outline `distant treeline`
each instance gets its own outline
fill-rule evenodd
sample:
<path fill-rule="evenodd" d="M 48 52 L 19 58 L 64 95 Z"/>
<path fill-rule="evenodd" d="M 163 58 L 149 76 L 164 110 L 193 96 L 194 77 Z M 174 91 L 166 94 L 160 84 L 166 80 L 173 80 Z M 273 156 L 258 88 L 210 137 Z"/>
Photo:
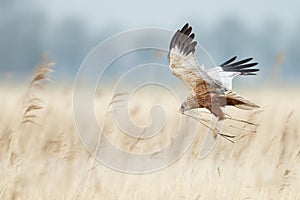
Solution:
<path fill-rule="evenodd" d="M 92 48 L 111 34 L 115 34 L 122 30 L 118 24 L 108 25 L 99 31 L 92 31 L 90 27 L 81 19 L 75 16 L 71 16 L 60 21 L 54 24 L 49 21 L 46 13 L 33 6 L 24 10 L 25 2 L 9 1 L 0 1 L 0 72 L 5 73 L 21 73 L 31 71 L 36 64 L 42 54 L 46 54 L 48 58 L 60 65 L 65 73 L 74 75 L 86 55 Z M 197 36 L 197 40 L 206 48 L 213 57 L 217 63 L 221 62 L 231 56 L 236 55 L 242 58 L 248 56 L 253 56 L 260 64 L 263 68 L 263 73 L 273 73 L 274 68 L 289 79 L 296 78 L 300 71 L 300 66 L 298 66 L 300 53 L 300 26 L 295 26 L 294 30 L 283 30 L 282 25 L 275 21 L 261 22 L 255 28 L 243 23 L 242 19 L 228 17 L 212 28 L 207 29 L 199 23 L 195 22 L 196 18 L 192 23 Z M 178 24 L 179 28 L 183 24 Z"/>

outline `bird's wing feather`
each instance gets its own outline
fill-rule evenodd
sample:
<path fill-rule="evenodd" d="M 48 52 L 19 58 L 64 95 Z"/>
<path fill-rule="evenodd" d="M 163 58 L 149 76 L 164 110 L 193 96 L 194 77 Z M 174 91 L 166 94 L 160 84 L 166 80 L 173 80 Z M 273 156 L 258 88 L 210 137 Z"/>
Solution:
<path fill-rule="evenodd" d="M 192 28 L 186 23 L 183 28 L 177 31 L 174 35 L 170 43 L 169 52 L 168 56 L 171 70 L 173 74 L 183 81 L 186 86 L 187 86 L 189 90 L 194 91 L 198 82 L 203 82 L 204 79 L 208 84 L 212 84 L 212 79 L 208 76 L 204 70 L 204 67 L 199 65 L 195 55 L 195 47 L 197 42 L 193 40 L 195 36 L 192 32 Z"/>
<path fill-rule="evenodd" d="M 259 63 L 248 63 L 254 58 L 248 58 L 235 62 L 234 61 L 236 60 L 237 56 L 235 56 L 233 57 L 222 64 L 219 66 L 224 70 L 222 71 L 231 72 L 239 72 L 241 76 L 242 75 L 256 75 L 255 71 L 256 72 L 257 72 L 261 70 L 254 68 L 251 68 L 255 66 Z"/>
<path fill-rule="evenodd" d="M 199 71 L 198 73 L 196 67 L 197 65 L 195 64 L 196 59 L 193 54 L 190 53 L 189 55 L 183 55 L 177 47 L 174 47 L 170 52 L 169 60 L 170 64 L 171 72 L 172 70 L 173 75 L 177 76 L 180 80 L 182 80 L 185 85 L 192 91 L 196 86 L 197 82 L 203 80 L 201 76 L 199 76 Z"/>
<path fill-rule="evenodd" d="M 215 80 L 219 83 L 227 90 L 231 90 L 232 88 L 232 81 L 234 77 L 240 74 L 239 72 L 226 72 L 220 67 L 217 67 L 210 69 L 206 71 L 207 73 L 211 78 Z"/>
<path fill-rule="evenodd" d="M 226 90 L 231 90 L 232 88 L 232 79 L 239 75 L 256 75 L 256 73 L 254 73 L 259 71 L 259 69 L 256 69 L 250 68 L 257 65 L 259 63 L 249 63 L 252 59 L 253 58 L 249 58 L 234 62 L 235 61 L 237 57 L 235 56 L 224 62 L 224 63 L 217 67 L 210 69 L 206 71 L 209 76 L 213 79 L 222 84 L 222 86 L 226 88 Z"/>
<path fill-rule="evenodd" d="M 226 99 L 227 106 L 228 105 L 234 106 L 236 107 L 245 110 L 250 110 L 260 108 L 260 107 L 249 100 L 239 95 L 233 91 L 228 91 L 225 93 Z"/>

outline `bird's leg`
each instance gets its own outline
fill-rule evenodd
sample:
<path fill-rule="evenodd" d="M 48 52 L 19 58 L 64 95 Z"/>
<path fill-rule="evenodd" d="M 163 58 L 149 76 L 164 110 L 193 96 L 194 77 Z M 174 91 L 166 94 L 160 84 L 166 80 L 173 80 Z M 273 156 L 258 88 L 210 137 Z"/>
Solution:
<path fill-rule="evenodd" d="M 236 137 L 233 135 L 226 134 L 220 133 L 217 127 L 215 127 L 213 131 L 213 136 L 215 139 L 217 135 L 219 135 L 225 139 L 231 142 L 231 143 L 235 143 L 234 142 L 232 139 Z M 218 120 L 217 118 L 218 122 L 221 122 L 223 119 L 218 118 Z"/>

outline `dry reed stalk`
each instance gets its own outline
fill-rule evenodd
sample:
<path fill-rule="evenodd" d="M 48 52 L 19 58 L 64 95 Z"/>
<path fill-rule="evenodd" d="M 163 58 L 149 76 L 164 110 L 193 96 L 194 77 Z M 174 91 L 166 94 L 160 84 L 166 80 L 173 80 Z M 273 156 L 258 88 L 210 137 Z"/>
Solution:
<path fill-rule="evenodd" d="M 86 178 L 84 182 L 83 189 L 79 198 L 80 199 L 85 199 L 85 198 L 87 195 L 88 184 L 91 176 L 92 170 L 96 169 L 95 168 L 96 158 L 100 144 L 104 128 L 105 123 L 102 128 L 101 126 L 101 131 L 99 134 L 95 148 L 93 152 L 89 152 L 90 156 L 89 161 L 90 159 L 90 163 L 87 168 L 87 173 Z M 128 94 L 126 93 L 117 93 L 119 94 L 115 94 L 111 99 L 111 102 L 109 103 L 109 107 L 107 108 L 105 116 L 107 117 L 112 111 L 110 109 L 114 103 L 117 103 L 121 101 L 122 100 L 115 100 L 117 97 L 122 96 Z M 79 188 L 79 186 L 76 187 Z"/>
<path fill-rule="evenodd" d="M 285 157 L 286 151 L 286 144 L 288 140 L 289 130 L 289 123 L 291 118 L 293 114 L 293 111 L 291 111 L 287 117 L 286 122 L 285 120 L 285 125 L 282 132 L 280 140 L 281 144 L 281 148 L 282 146 L 279 156 L 278 165 L 283 162 L 283 158 Z"/>
<path fill-rule="evenodd" d="M 6 185 L 4 186 L 3 186 L 0 192 L 0 197 L 2 200 L 1 196 L 2 197 L 7 187 L 7 185 Z"/>
<path fill-rule="evenodd" d="M 278 78 L 280 75 L 280 71 L 283 63 L 284 63 L 286 56 L 284 53 L 280 53 L 278 54 L 277 54 L 274 60 L 274 65 L 272 66 L 272 70 L 270 78 L 270 83 L 272 83 L 277 82 Z"/>
<path fill-rule="evenodd" d="M 283 183 L 279 191 L 280 193 L 286 190 L 290 187 L 292 183 L 291 183 L 294 177 L 294 174 L 290 171 L 292 170 L 286 169 L 284 173 L 283 178 L 284 178 Z"/>
<path fill-rule="evenodd" d="M 31 81 L 24 99 L 27 100 L 25 108 L 18 127 L 16 131 L 13 132 L 12 138 L 9 145 L 8 156 L 6 167 L 7 170 L 11 161 L 13 155 L 14 155 L 13 151 L 16 138 L 21 130 L 22 125 L 27 124 L 32 124 L 39 125 L 34 121 L 37 117 L 37 115 L 33 112 L 44 108 L 41 104 L 42 100 L 38 97 L 34 97 L 32 93 L 34 93 L 34 89 L 37 88 L 43 88 L 47 80 L 49 80 L 49 73 L 53 71 L 51 68 L 54 64 L 55 63 L 50 63 L 37 68 Z"/>
<path fill-rule="evenodd" d="M 252 126 L 254 129 L 246 132 L 249 132 L 246 134 L 242 134 L 238 136 L 237 140 L 240 140 L 247 136 L 253 136 L 256 132 L 257 134 L 257 129 L 259 125 L 260 124 L 252 123 L 244 123 L 244 124 L 241 129 L 242 130 L 246 130 L 247 126 L 252 125 L 254 126 Z M 249 115 L 248 119 L 246 121 L 250 122 L 253 121 L 254 121 L 255 117 L 256 116 L 264 110 L 262 109 L 260 109 L 253 112 L 253 113 Z M 246 147 L 247 146 L 249 146 L 250 140 L 249 141 L 248 139 Z"/>
<path fill-rule="evenodd" d="M 41 98 L 37 97 L 34 96 L 35 90 L 33 89 L 40 88 L 44 88 L 45 85 L 48 80 L 49 82 L 49 75 L 52 71 L 53 72 L 52 68 L 54 65 L 54 63 L 48 63 L 38 68 L 34 73 L 34 75 L 29 85 L 27 93 L 25 97 L 26 101 L 25 104 L 26 104 L 24 113 L 22 117 L 22 120 L 20 124 L 21 125 L 29 123 L 34 124 L 38 124 L 33 120 L 37 118 L 37 115 L 33 113 L 38 110 L 43 109 L 43 101 Z"/>

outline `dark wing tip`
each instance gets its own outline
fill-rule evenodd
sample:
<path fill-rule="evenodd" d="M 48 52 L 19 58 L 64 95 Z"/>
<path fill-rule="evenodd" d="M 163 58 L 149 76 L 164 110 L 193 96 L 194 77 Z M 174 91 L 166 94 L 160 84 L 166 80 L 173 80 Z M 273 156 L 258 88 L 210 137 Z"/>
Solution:
<path fill-rule="evenodd" d="M 233 72 L 241 72 L 241 75 L 257 75 L 253 72 L 261 71 L 258 69 L 248 69 L 255 66 L 259 64 L 256 62 L 252 63 L 248 63 L 254 58 L 247 58 L 233 63 L 233 61 L 238 57 L 236 56 L 226 61 L 222 64 L 220 65 L 224 71 Z"/>
<path fill-rule="evenodd" d="M 181 29 L 180 32 L 183 32 L 188 29 L 189 25 L 187 22 Z"/>
<path fill-rule="evenodd" d="M 242 75 L 257 75 L 257 73 L 253 73 L 249 72 L 251 73 L 245 73 L 243 74 L 242 72 Z"/>
<path fill-rule="evenodd" d="M 193 33 L 192 32 L 192 27 L 188 25 L 190 24 L 188 23 L 186 23 L 183 27 L 176 32 L 172 38 L 170 44 L 169 51 L 176 46 L 180 49 L 178 50 L 185 55 L 187 55 L 190 53 L 195 51 L 195 47 L 197 43 L 197 42 L 192 40 L 195 38 L 195 34 Z"/>
<path fill-rule="evenodd" d="M 190 36 L 191 39 L 194 39 L 195 38 L 195 34 L 193 32 Z"/>
<path fill-rule="evenodd" d="M 235 56 L 231 58 L 220 65 L 220 66 L 224 66 L 230 64 L 228 63 L 232 63 L 235 59 L 236 61 L 237 56 Z"/>

